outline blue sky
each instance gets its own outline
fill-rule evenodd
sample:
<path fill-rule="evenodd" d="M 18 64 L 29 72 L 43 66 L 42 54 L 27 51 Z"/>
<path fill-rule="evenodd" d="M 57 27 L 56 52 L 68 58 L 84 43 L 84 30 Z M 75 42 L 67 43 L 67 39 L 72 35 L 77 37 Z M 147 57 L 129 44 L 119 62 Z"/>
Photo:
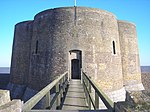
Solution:
<path fill-rule="evenodd" d="M 12 45 L 13 41 L 14 29 L 15 24 L 19 22 L 29 20 L 33 20 L 35 14 L 44 10 L 52 8 L 59 7 L 73 6 L 74 4 L 74 0 L 0 0 L 0 67 L 9 67 L 11 62 Z M 115 14 L 119 20 L 125 20 L 130 21 L 135 23 L 137 27 L 138 41 L 139 47 L 140 59 L 141 65 L 150 65 L 150 13 L 150 0 L 77 0 L 77 6 L 84 6 L 97 8 L 101 9 L 106 10 Z"/>

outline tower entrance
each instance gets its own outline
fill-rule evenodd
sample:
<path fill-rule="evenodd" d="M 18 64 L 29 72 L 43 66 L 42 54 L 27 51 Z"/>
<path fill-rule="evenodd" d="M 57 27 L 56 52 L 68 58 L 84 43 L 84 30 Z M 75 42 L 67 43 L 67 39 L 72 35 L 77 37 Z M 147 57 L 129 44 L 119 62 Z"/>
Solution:
<path fill-rule="evenodd" d="M 70 71 L 69 79 L 81 79 L 81 75 L 82 61 L 82 52 L 79 50 L 73 50 L 69 51 L 69 73 Z"/>
<path fill-rule="evenodd" d="M 72 79 L 80 79 L 80 69 L 79 60 L 77 59 L 72 59 L 71 62 L 71 73 L 72 77 L 71 75 Z"/>

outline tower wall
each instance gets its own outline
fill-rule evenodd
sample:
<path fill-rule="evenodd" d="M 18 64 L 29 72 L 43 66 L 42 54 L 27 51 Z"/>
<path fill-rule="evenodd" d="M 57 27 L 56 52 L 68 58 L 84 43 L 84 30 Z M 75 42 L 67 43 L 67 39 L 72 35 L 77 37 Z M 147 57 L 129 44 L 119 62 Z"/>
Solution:
<path fill-rule="evenodd" d="M 44 11 L 39 13 L 35 16 L 33 21 L 29 22 L 24 22 L 16 25 L 12 59 L 11 74 L 11 83 L 22 85 L 27 85 L 24 95 L 24 101 L 28 100 L 32 96 L 63 73 L 69 70 L 69 78 L 71 78 L 71 59 L 74 59 L 73 55 L 74 51 L 79 58 L 80 67 L 90 76 L 95 80 L 99 87 L 103 89 L 113 101 L 120 101 L 125 100 L 125 90 L 123 85 L 125 85 L 127 91 L 134 86 L 133 84 L 141 86 L 140 70 L 138 50 L 135 26 L 132 24 L 120 21 L 119 22 L 112 13 L 102 10 L 92 8 L 78 7 L 66 7 L 64 8 L 57 8 Z"/>
<path fill-rule="evenodd" d="M 10 75 L 11 73 L 10 84 L 9 82 L 8 87 L 11 91 L 11 97 L 14 98 L 20 97 L 22 96 L 26 85 L 28 81 L 29 70 L 30 62 L 30 51 L 32 32 L 32 21 L 28 21 L 20 23 L 15 26 L 15 31 L 13 45 L 12 60 L 11 64 L 11 68 Z"/>
<path fill-rule="evenodd" d="M 122 65 L 121 60 L 120 41 L 119 40 L 118 26 L 116 17 L 112 13 L 102 10 L 94 9 L 82 8 L 84 9 L 80 8 L 77 7 L 77 17 L 76 26 L 78 42 L 79 49 L 82 51 L 83 57 L 83 61 L 82 59 L 83 64 L 82 66 L 84 71 L 89 75 L 93 78 L 92 79 L 96 81 L 99 87 L 103 89 L 110 97 L 113 101 L 120 101 L 125 99 L 125 91 L 123 87 L 123 86 Z M 115 47 L 116 48 L 113 48 L 113 40 L 115 44 Z M 113 49 L 115 49 L 115 54 L 114 53 Z"/>
<path fill-rule="evenodd" d="M 36 15 L 34 20 L 33 35 L 32 39 L 31 56 L 30 76 L 28 86 L 29 87 L 36 90 L 40 90 L 60 75 L 68 70 L 68 56 L 69 50 L 68 45 L 73 39 L 71 33 L 72 28 L 74 24 L 73 25 L 74 16 L 74 12 L 73 8 L 62 8 L 58 9 L 53 9 L 42 12 Z M 38 44 L 37 46 L 37 42 L 38 40 Z"/>
<path fill-rule="evenodd" d="M 79 42 L 79 47 L 83 52 L 83 70 L 87 72 L 87 74 L 92 76 L 93 79 L 97 81 L 98 85 L 102 88 L 107 92 L 114 91 L 122 88 L 123 86 L 122 73 L 122 68 L 120 50 L 119 36 L 118 31 L 118 27 L 116 18 L 113 14 L 106 11 L 94 9 L 83 9 L 77 8 L 77 26 L 76 24 L 77 32 L 77 37 Z M 115 42 L 115 46 L 116 54 L 113 53 L 113 46 L 112 42 L 114 41 Z"/>
<path fill-rule="evenodd" d="M 32 35 L 32 21 L 26 21 L 28 22 L 23 22 L 16 25 L 15 28 L 14 40 L 13 47 L 12 59 L 11 70 L 11 82 L 15 84 L 26 84 L 27 82 L 27 74 L 29 74 L 30 58 L 30 51 L 29 53 L 30 49 L 31 43 L 30 43 Z"/>
<path fill-rule="evenodd" d="M 120 38 L 121 51 L 122 59 L 123 76 L 124 84 L 125 88 L 130 91 L 135 90 L 142 90 L 144 89 L 142 84 L 141 81 L 141 77 L 140 64 L 139 57 L 138 44 L 137 39 L 136 26 L 132 23 L 127 22 L 123 21 L 118 21 L 119 30 Z"/>
<path fill-rule="evenodd" d="M 78 50 L 82 52 L 82 66 L 84 71 L 93 78 L 102 89 L 109 94 L 110 97 L 113 97 L 112 92 L 120 90 L 118 95 L 122 97 L 125 93 L 123 86 L 122 68 L 120 51 L 120 47 L 118 30 L 118 26 L 116 18 L 113 14 L 106 11 L 91 8 L 75 7 L 69 7 L 67 8 L 58 8 L 44 11 L 36 15 L 34 19 L 33 28 L 33 33 L 31 45 L 31 55 L 29 79 L 28 87 L 36 90 L 40 90 L 60 75 L 66 71 L 70 71 L 71 66 L 69 61 L 69 51 L 74 50 Z M 115 42 L 115 46 L 116 54 L 113 53 L 113 41 Z"/>

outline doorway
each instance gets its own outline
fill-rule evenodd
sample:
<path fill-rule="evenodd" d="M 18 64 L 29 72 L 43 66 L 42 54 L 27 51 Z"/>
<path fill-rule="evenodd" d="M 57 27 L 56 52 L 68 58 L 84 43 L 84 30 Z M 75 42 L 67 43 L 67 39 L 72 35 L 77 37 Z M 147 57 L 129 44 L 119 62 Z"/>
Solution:
<path fill-rule="evenodd" d="M 72 59 L 71 62 L 71 73 L 72 77 L 71 75 L 72 79 L 80 79 L 80 69 L 79 60 L 77 59 Z"/>
<path fill-rule="evenodd" d="M 68 79 L 81 79 L 81 75 L 82 61 L 82 52 L 79 50 L 73 50 L 69 51 L 69 59 L 70 65 L 69 63 L 70 67 L 69 66 L 70 70 L 69 69 L 70 73 L 70 77 L 69 75 L 70 78 Z"/>

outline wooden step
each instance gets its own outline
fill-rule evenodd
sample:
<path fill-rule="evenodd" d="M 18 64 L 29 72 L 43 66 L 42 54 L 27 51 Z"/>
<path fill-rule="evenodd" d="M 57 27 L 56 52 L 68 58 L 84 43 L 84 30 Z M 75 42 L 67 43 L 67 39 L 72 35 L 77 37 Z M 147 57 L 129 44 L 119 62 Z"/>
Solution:
<path fill-rule="evenodd" d="M 69 83 L 69 87 L 67 92 L 65 100 L 62 107 L 62 110 L 68 110 L 66 111 L 71 110 L 88 110 L 88 107 L 86 103 L 86 99 L 84 91 L 83 86 L 81 83 L 81 80 L 71 80 Z"/>

